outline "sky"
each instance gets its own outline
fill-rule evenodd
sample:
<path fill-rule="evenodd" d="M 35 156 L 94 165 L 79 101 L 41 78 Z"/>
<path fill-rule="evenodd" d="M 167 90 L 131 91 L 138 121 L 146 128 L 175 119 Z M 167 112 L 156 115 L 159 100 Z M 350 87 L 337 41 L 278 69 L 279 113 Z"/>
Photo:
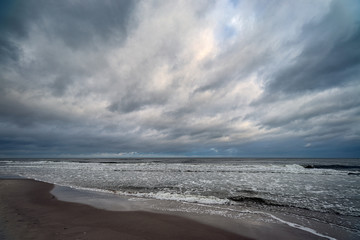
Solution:
<path fill-rule="evenodd" d="M 300 1 L 276 0 L 223 0 L 219 1 L 115 0 L 94 1 L 68 0 L 8 0 L 0 2 L 0 157 L 184 157 L 273 157 L 360 158 L 360 2 L 356 0 L 304 0 Z"/>

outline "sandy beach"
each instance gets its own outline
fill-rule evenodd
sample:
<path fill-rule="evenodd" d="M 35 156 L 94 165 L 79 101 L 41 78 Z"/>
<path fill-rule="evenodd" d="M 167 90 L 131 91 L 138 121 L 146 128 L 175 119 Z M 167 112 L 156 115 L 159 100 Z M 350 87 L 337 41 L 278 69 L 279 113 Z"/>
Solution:
<path fill-rule="evenodd" d="M 176 216 L 139 211 L 127 212 L 115 212 L 98 209 L 82 204 L 65 202 L 57 200 L 49 191 L 54 187 L 50 184 L 31 180 L 7 179 L 9 180 L 0 180 L 0 195 L 1 233 L 6 240 L 11 239 L 35 239 L 39 240 L 58 239 L 159 239 L 214 239 L 219 240 L 224 239 L 249 239 L 226 231 L 184 218 Z"/>

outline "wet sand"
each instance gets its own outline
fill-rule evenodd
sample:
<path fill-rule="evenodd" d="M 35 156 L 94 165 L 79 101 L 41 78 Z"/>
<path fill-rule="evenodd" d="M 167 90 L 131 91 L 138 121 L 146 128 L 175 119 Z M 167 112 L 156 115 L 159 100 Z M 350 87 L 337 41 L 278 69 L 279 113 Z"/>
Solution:
<path fill-rule="evenodd" d="M 46 240 L 51 239 L 125 239 L 133 240 L 138 239 L 155 239 L 159 240 L 166 239 L 205 239 L 209 240 L 234 239 L 249 239 L 239 235 L 185 218 L 177 216 L 139 211 L 123 212 L 108 211 L 81 204 L 59 201 L 50 192 L 54 185 L 32 180 L 9 179 L 5 180 L 0 180 L 0 235 L 7 240 L 28 239 Z"/>
<path fill-rule="evenodd" d="M 302 230 L 294 228 L 273 219 L 264 212 L 261 214 L 240 214 L 241 218 L 238 217 L 239 213 L 235 212 L 228 212 L 225 215 L 212 212 L 220 210 L 213 206 L 194 203 L 142 198 L 121 196 L 115 194 L 86 190 L 82 190 L 61 186 L 55 186 L 51 192 L 57 199 L 68 202 L 75 202 L 110 211 L 142 211 L 174 215 L 186 218 L 230 232 L 253 239 L 264 240 L 272 239 L 283 240 L 301 240 L 305 239 L 312 240 L 323 239 L 318 236 Z M 292 222 L 297 222 L 287 216 L 277 216 Z M 220 206 L 220 208 L 224 207 L 227 208 L 227 206 Z M 344 236 L 342 233 L 337 235 Z M 230 216 L 231 213 L 235 214 Z"/>

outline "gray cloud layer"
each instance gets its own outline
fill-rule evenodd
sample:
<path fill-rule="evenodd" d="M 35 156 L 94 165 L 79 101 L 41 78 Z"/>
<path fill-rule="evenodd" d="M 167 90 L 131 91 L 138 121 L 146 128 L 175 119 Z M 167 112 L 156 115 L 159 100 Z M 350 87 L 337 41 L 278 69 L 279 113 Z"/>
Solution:
<path fill-rule="evenodd" d="M 360 101 L 358 96 L 360 92 L 360 4 L 356 1 L 305 1 L 293 2 L 276 0 L 272 1 L 82 1 L 2 1 L 0 16 L 0 156 L 127 156 L 136 153 L 150 156 L 163 155 L 293 156 L 338 157 L 358 157 L 360 153 Z"/>
<path fill-rule="evenodd" d="M 290 66 L 276 73 L 273 80 L 269 84 L 270 91 L 303 92 L 301 91 L 324 89 L 338 86 L 358 79 L 360 72 L 359 63 L 360 65 L 360 27 L 359 22 L 352 22 L 350 9 L 351 11 L 352 6 L 343 6 L 340 1 L 335 1 L 330 4 L 329 12 L 319 21 L 315 23 L 311 22 L 305 25 L 302 30 L 300 39 L 305 45 L 300 55 L 296 58 L 296 62 Z"/>

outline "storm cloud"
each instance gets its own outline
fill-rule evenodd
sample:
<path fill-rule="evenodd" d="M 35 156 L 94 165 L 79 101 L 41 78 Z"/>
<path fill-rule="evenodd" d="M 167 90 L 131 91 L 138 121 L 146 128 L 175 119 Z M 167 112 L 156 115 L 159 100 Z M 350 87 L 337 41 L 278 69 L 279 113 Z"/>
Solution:
<path fill-rule="evenodd" d="M 159 1 L 2 1 L 0 9 L 0 157 L 100 157 L 147 156 L 327 157 L 360 157 L 360 3 L 355 0 L 337 1 L 333 0 L 307 1 Z"/>

